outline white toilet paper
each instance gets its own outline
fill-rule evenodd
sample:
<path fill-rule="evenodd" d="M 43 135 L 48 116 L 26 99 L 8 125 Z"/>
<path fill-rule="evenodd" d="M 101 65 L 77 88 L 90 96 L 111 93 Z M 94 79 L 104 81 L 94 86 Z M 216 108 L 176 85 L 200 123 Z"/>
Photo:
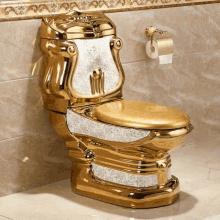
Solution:
<path fill-rule="evenodd" d="M 160 58 L 159 59 L 159 64 L 168 64 L 172 63 L 172 61 L 173 53 L 167 54 L 164 55 L 163 52 L 164 46 L 162 41 L 158 47 L 158 44 L 154 39 L 151 45 L 151 41 L 148 41 L 146 45 L 146 52 L 148 56 L 152 59 Z"/>
<path fill-rule="evenodd" d="M 159 56 L 159 64 L 168 64 L 172 63 L 172 60 L 173 54 L 167 54 L 169 55 L 165 55 Z"/>
<path fill-rule="evenodd" d="M 149 57 L 153 59 L 159 58 L 158 57 L 158 45 L 156 41 L 154 39 L 151 46 L 151 41 L 148 41 L 146 45 L 146 52 Z"/>

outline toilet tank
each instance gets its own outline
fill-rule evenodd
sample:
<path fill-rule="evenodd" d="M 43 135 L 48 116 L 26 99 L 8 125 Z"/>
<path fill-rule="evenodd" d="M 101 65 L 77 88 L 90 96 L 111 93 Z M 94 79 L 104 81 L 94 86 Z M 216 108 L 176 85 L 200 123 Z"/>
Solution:
<path fill-rule="evenodd" d="M 119 98 L 122 96 L 122 88 L 124 81 L 124 74 L 119 57 L 119 51 L 122 46 L 122 41 L 116 35 L 116 29 L 114 23 L 102 13 L 85 13 L 73 12 L 67 14 L 43 19 L 41 27 L 41 47 L 45 54 L 44 67 L 42 79 L 45 105 L 46 109 L 65 112 L 67 107 L 81 106 L 100 103 Z"/>

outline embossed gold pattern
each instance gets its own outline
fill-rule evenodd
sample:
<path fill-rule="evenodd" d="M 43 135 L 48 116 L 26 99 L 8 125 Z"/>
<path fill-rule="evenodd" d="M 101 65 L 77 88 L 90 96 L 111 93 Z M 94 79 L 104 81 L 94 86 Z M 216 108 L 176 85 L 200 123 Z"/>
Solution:
<path fill-rule="evenodd" d="M 29 0 L 25 0 L 21 1 L 0 1 L 0 21 L 10 20 L 14 20 L 29 19 L 39 18 L 57 15 L 71 11 L 76 10 L 83 12 L 94 11 L 99 11 L 112 12 L 134 10 L 139 10 L 155 8 L 167 7 L 184 6 L 189 5 L 204 4 L 219 3 L 219 0 L 150 0 L 152 1 L 144 0 L 78 0 L 72 1 L 50 0 L 37 0 L 33 1 Z"/>
<path fill-rule="evenodd" d="M 43 73 L 43 84 L 45 104 L 45 108 L 51 110 L 62 112 L 66 112 L 67 106 L 78 106 L 101 103 L 110 100 L 120 98 L 122 95 L 122 86 L 124 82 L 124 74 L 122 66 L 119 59 L 119 51 L 122 45 L 121 40 L 115 36 L 115 25 L 104 14 L 100 14 L 95 13 L 91 15 L 87 13 L 83 14 L 78 12 L 73 12 L 66 15 L 59 16 L 54 18 L 44 18 L 42 22 L 41 31 L 41 47 L 44 52 L 46 52 L 45 59 L 45 63 Z M 102 36 L 112 36 L 109 47 L 110 47 L 113 58 L 116 64 L 119 75 L 119 83 L 114 89 L 106 93 L 91 95 L 86 95 L 78 93 L 73 87 L 72 83 L 75 70 L 76 69 L 79 51 L 73 39 L 90 38 L 90 39 L 104 37 Z M 81 19 L 80 21 L 73 19 L 79 17 L 89 17 L 89 20 L 85 19 L 86 20 Z M 74 53 L 69 54 L 69 48 L 71 46 Z M 63 73 L 68 72 L 64 78 Z M 60 40 L 56 39 L 60 36 Z M 51 103 L 57 103 L 52 105 Z"/>
<path fill-rule="evenodd" d="M 64 139 L 69 150 L 69 156 L 72 161 L 72 188 L 74 192 L 107 202 L 123 206 L 137 208 L 148 208 L 172 204 L 179 197 L 179 180 L 168 173 L 171 166 L 171 160 L 168 152 L 182 146 L 189 132 L 193 129 L 189 117 L 182 112 L 166 106 L 149 103 L 126 101 L 122 99 L 122 88 L 124 81 L 124 74 L 119 57 L 119 51 L 122 46 L 122 41 L 116 37 L 115 25 L 105 15 L 98 13 L 84 13 L 74 12 L 62 16 L 43 19 L 41 33 L 41 46 L 45 54 L 45 60 L 42 80 L 45 106 L 50 112 L 50 121 L 57 134 Z M 119 75 L 119 81 L 116 87 L 105 93 L 104 85 L 104 79 L 107 73 L 103 73 L 101 68 L 91 69 L 90 82 L 92 94 L 85 95 L 76 91 L 72 84 L 78 64 L 78 58 L 81 52 L 77 46 L 77 40 L 98 39 L 110 36 L 109 47 L 110 51 Z M 133 182 L 121 184 L 117 181 L 111 181 L 110 177 L 101 179 L 102 175 L 97 174 L 96 166 L 110 172 L 127 174 L 128 178 L 135 178 L 147 181 L 151 177 L 155 178 L 152 184 L 143 183 L 135 184 Z M 110 125 L 112 131 L 122 132 L 125 128 L 131 132 L 146 132 L 146 136 L 130 141 L 119 141 L 111 137 L 105 127 L 99 125 Z M 70 127 L 75 124 L 83 123 L 85 131 L 77 133 Z M 69 113 L 81 118 L 81 120 L 69 117 Z M 100 132 L 106 132 L 106 138 L 100 138 Z M 93 126 L 88 127 L 89 123 L 85 123 L 85 119 L 93 122 Z M 96 135 L 88 135 L 92 132 L 85 132 L 92 129 Z"/>
<path fill-rule="evenodd" d="M 102 68 L 98 68 L 93 70 L 93 75 L 90 75 L 90 77 L 91 91 L 93 95 L 99 94 L 103 94 L 104 92 L 104 74 L 101 69 Z"/>

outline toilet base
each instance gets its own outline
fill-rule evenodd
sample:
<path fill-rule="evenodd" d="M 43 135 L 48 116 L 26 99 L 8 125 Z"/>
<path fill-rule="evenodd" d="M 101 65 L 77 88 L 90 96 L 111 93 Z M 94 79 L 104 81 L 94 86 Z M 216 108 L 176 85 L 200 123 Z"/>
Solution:
<path fill-rule="evenodd" d="M 81 170 L 78 174 L 72 171 L 72 191 L 78 194 L 109 203 L 125 207 L 134 208 L 151 208 L 169 205 L 175 202 L 179 197 L 179 180 L 174 176 L 170 179 L 168 183 L 160 188 L 157 186 L 145 188 L 138 188 L 126 186 L 108 182 L 100 181 L 100 182 L 95 179 L 85 170 Z M 76 171 L 76 169 L 73 170 Z"/>
<path fill-rule="evenodd" d="M 161 150 L 160 146 L 172 148 L 173 149 L 181 145 L 182 140 L 175 141 L 177 137 L 171 138 L 160 138 L 159 140 L 155 139 L 146 143 L 146 144 L 137 143 L 127 147 L 124 143 L 119 143 L 106 141 L 95 138 L 77 134 L 73 134 L 69 132 L 66 122 L 65 114 L 59 114 L 54 112 L 50 112 L 50 121 L 56 132 L 65 140 L 69 153 L 68 155 L 72 162 L 72 175 L 71 173 L 72 188 L 73 192 L 92 198 L 117 205 L 133 208 L 150 208 L 168 205 L 171 204 L 177 200 L 179 196 L 179 180 L 174 176 L 168 179 L 168 170 L 171 166 L 171 161 L 169 153 Z M 158 184 L 153 186 L 145 187 L 136 187 L 109 182 L 98 178 L 93 172 L 94 164 L 129 173 L 138 175 L 138 171 L 142 175 L 144 173 L 158 176 Z"/>

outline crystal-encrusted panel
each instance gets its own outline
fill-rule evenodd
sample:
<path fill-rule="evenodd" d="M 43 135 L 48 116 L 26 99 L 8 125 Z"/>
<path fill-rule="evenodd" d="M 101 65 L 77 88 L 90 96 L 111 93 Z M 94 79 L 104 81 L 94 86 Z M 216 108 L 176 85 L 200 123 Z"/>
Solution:
<path fill-rule="evenodd" d="M 75 42 L 78 48 L 79 54 L 77 66 L 73 79 L 73 86 L 76 91 L 82 94 L 87 95 L 91 95 L 90 79 L 90 75 L 92 75 L 94 69 L 101 68 L 104 73 L 104 89 L 105 93 L 106 93 L 114 89 L 118 85 L 119 81 L 119 74 L 115 63 L 112 56 L 110 48 L 110 41 L 113 36 L 106 36 L 106 37 L 94 39 L 75 39 L 74 43 Z"/>
<path fill-rule="evenodd" d="M 170 180 L 172 178 L 171 169 L 172 168 L 168 169 L 168 180 Z"/>
<path fill-rule="evenodd" d="M 95 164 L 92 165 L 92 170 L 95 176 L 103 180 L 110 182 L 128 186 L 137 187 L 148 187 L 153 186 L 158 184 L 158 176 L 156 175 L 145 175 L 147 176 L 131 174 L 124 172 L 112 169 Z"/>
<path fill-rule="evenodd" d="M 150 132 L 146 130 L 127 128 L 96 122 L 79 115 L 75 113 L 71 110 L 67 108 L 67 114 L 66 119 L 68 127 L 71 133 L 75 133 L 82 134 L 105 140 L 112 141 L 124 142 L 126 143 L 135 141 L 143 138 L 149 135 Z"/>

